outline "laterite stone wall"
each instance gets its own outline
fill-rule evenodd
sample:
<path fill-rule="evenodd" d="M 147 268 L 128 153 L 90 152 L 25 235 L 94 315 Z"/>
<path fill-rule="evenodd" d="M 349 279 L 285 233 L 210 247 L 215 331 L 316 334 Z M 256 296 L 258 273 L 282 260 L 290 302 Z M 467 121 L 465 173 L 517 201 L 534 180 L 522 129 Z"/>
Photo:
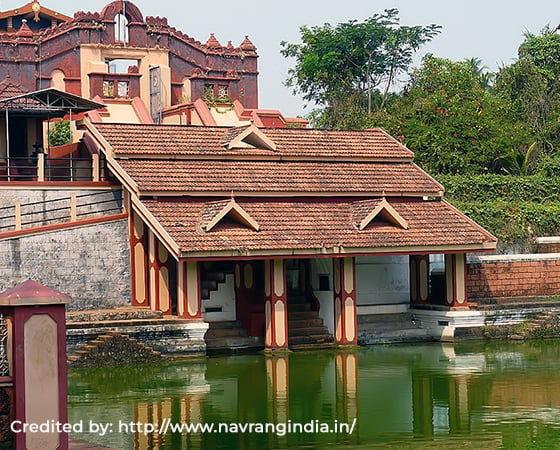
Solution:
<path fill-rule="evenodd" d="M 494 299 L 518 297 L 532 297 L 560 295 L 560 253 L 549 253 L 545 254 L 503 255 L 471 257 L 468 261 L 467 272 L 467 289 L 469 300 L 485 299 L 490 298 Z"/>

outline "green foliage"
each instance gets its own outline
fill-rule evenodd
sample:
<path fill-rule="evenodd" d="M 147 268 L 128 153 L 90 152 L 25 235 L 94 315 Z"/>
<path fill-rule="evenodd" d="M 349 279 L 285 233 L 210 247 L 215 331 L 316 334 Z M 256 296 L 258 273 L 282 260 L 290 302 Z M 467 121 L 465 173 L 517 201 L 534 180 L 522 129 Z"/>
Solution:
<path fill-rule="evenodd" d="M 424 61 L 422 67 L 414 71 L 410 84 L 403 94 L 388 106 L 385 112 L 377 116 L 377 123 L 399 138 L 408 147 L 416 152 L 416 161 L 424 168 L 432 173 L 466 174 L 499 173 L 507 162 L 500 159 L 504 152 L 510 153 L 519 148 L 528 148 L 530 140 L 528 127 L 516 119 L 505 101 L 489 92 L 489 82 L 480 69 L 477 61 L 469 60 L 459 62 L 428 56 Z"/>
<path fill-rule="evenodd" d="M 535 155 L 537 152 L 537 142 L 532 143 L 528 149 L 524 151 L 518 148 L 513 148 L 504 156 L 498 157 L 498 160 L 501 160 L 504 165 L 503 169 L 507 174 L 526 176 L 534 165 Z"/>
<path fill-rule="evenodd" d="M 506 245 L 516 242 L 523 242 L 530 245 L 536 236 L 551 236 L 560 234 L 560 177 L 530 176 L 489 175 L 476 176 L 440 175 L 436 178 L 446 187 L 445 197 L 462 212 L 488 230 L 498 238 L 501 245 Z"/>
<path fill-rule="evenodd" d="M 362 116 L 372 111 L 372 100 L 376 102 L 376 108 L 381 108 L 387 97 L 389 88 L 394 82 L 397 76 L 409 68 L 416 50 L 423 44 L 429 41 L 439 32 L 440 26 L 433 24 L 426 26 L 400 26 L 397 9 L 389 9 L 380 14 L 375 14 L 362 22 L 354 20 L 333 26 L 326 22 L 323 26 L 308 27 L 304 25 L 300 29 L 302 44 L 282 42 L 282 55 L 296 59 L 296 66 L 290 70 L 286 85 L 294 87 L 294 93 L 301 93 L 305 100 L 312 101 L 323 108 L 325 113 L 337 117 L 342 109 L 347 109 L 350 104 L 348 98 L 365 98 L 367 102 L 356 101 L 358 108 L 355 113 Z M 376 99 L 372 99 L 373 91 L 377 89 L 381 91 Z M 321 119 L 329 123 L 330 119 Z M 344 122 L 352 124 L 352 120 Z"/>
<path fill-rule="evenodd" d="M 53 146 L 68 144 L 71 142 L 70 127 L 70 123 L 67 119 L 62 121 L 54 122 L 49 126 L 51 126 L 49 136 L 50 145 Z"/>
<path fill-rule="evenodd" d="M 560 231 L 560 202 L 548 202 L 543 204 L 528 202 L 514 203 L 497 200 L 499 201 L 476 202 L 467 202 L 451 201 L 458 209 L 497 237 L 502 245 L 506 245 L 516 242 L 524 242 L 530 244 L 535 237 L 540 236 L 558 235 Z"/>
<path fill-rule="evenodd" d="M 496 88 L 497 94 L 510 102 L 519 120 L 527 123 L 530 127 L 538 142 L 538 146 L 543 154 L 556 154 L 560 148 L 560 36 L 556 31 L 546 27 L 540 35 L 526 34 L 524 42 L 519 46 L 519 60 L 510 66 L 501 69 L 497 75 Z"/>
<path fill-rule="evenodd" d="M 450 200 L 464 202 L 476 202 L 501 201 L 513 203 L 528 202 L 540 203 L 553 202 L 560 202 L 560 172 L 557 172 L 557 176 L 552 178 L 544 176 L 532 176 L 524 177 L 504 175 L 495 175 L 491 174 L 474 176 L 458 175 L 437 175 L 437 180 L 445 186 L 445 198 Z"/>

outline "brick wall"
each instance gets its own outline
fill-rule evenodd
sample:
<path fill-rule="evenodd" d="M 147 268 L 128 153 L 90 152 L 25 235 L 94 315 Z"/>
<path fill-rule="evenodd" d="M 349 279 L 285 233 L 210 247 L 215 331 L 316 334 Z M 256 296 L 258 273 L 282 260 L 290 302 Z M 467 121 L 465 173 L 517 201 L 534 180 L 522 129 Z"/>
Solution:
<path fill-rule="evenodd" d="M 469 300 L 475 300 L 489 298 L 532 297 L 541 296 L 560 295 L 560 253 L 551 253 L 549 254 L 504 255 L 472 257 L 468 259 L 467 274 L 467 289 Z"/>
<path fill-rule="evenodd" d="M 537 247 L 537 253 L 560 253 L 560 237 L 540 237 L 536 239 Z"/>

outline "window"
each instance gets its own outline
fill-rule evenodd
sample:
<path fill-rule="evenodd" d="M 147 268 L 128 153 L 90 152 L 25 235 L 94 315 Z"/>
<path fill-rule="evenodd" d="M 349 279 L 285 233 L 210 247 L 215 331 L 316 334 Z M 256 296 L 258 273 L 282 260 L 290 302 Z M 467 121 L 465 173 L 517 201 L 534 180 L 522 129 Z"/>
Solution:
<path fill-rule="evenodd" d="M 128 21 L 126 17 L 122 14 L 117 14 L 115 17 L 115 42 L 127 43 L 129 42 L 128 27 Z"/>

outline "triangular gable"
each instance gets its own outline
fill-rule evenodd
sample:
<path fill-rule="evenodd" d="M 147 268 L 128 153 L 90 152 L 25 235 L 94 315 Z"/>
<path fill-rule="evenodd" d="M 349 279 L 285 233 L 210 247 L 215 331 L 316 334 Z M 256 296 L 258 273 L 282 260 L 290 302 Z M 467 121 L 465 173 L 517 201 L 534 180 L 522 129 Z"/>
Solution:
<path fill-rule="evenodd" d="M 404 229 L 408 229 L 408 223 L 391 205 L 385 198 L 377 199 L 358 202 L 354 203 L 354 224 L 359 231 L 363 230 L 378 217 L 394 225 Z"/>
<path fill-rule="evenodd" d="M 233 149 L 254 148 L 272 150 L 272 151 L 276 150 L 276 144 L 269 138 L 258 128 L 254 124 L 238 130 L 240 131 L 232 134 L 230 139 L 223 144 L 228 150 Z"/>
<path fill-rule="evenodd" d="M 207 232 L 211 231 L 220 221 L 226 217 L 230 217 L 234 220 L 256 231 L 260 231 L 260 227 L 256 221 L 233 199 L 216 202 L 207 203 L 201 215 L 201 228 Z"/>

